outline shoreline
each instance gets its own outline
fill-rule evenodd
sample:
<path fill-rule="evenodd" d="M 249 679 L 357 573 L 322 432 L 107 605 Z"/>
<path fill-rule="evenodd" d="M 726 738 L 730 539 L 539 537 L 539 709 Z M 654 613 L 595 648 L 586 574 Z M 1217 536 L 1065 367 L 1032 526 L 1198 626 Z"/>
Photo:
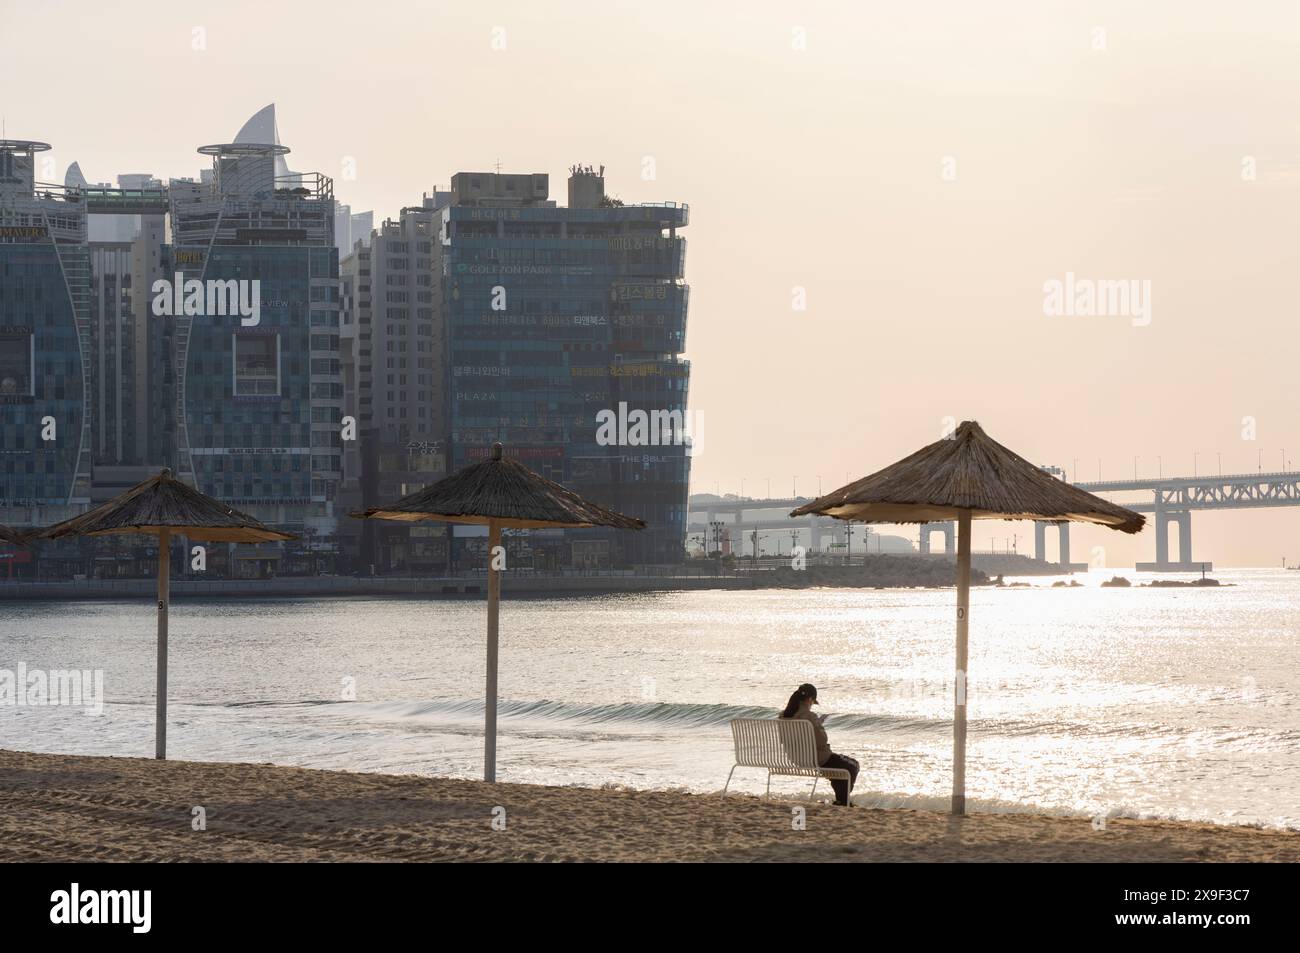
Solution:
<path fill-rule="evenodd" d="M 486 599 L 487 582 L 485 573 L 480 577 L 401 577 L 379 578 L 332 577 L 284 577 L 271 580 L 213 580 L 171 579 L 169 589 L 170 598 L 216 598 L 271 599 L 279 598 L 420 597 L 436 599 Z M 503 573 L 502 594 L 514 598 L 619 594 L 628 593 L 708 590 L 750 590 L 758 588 L 749 578 L 721 576 L 631 576 L 513 577 Z M 106 600 L 144 598 L 151 601 L 156 598 L 157 582 L 151 579 L 0 583 L 0 601 Z"/>
<path fill-rule="evenodd" d="M 955 582 L 942 581 L 932 572 L 907 580 L 896 575 L 863 578 L 816 568 L 803 572 L 776 570 L 715 575 L 552 575 L 502 574 L 502 595 L 512 598 L 539 598 L 695 591 L 798 591 L 810 589 L 915 590 L 954 590 Z M 485 574 L 478 577 L 284 577 L 267 580 L 204 580 L 172 578 L 169 589 L 171 599 L 204 598 L 273 599 L 277 598 L 420 597 L 436 599 L 486 599 L 487 582 Z M 143 598 L 151 602 L 157 595 L 156 579 L 119 579 L 36 582 L 0 580 L 0 601 L 117 600 Z M 1077 583 L 1016 582 L 999 586 L 992 577 L 977 578 L 971 581 L 976 588 L 1081 588 Z M 1195 582 L 1177 580 L 1157 580 L 1158 584 L 1133 584 L 1130 588 L 1203 587 Z M 1047 574 L 1039 572 L 1011 578 L 1028 579 Z M 1122 588 L 1103 584 L 1100 588 Z"/>
<path fill-rule="evenodd" d="M 899 808 L 836 808 L 828 804 L 747 796 L 497 783 L 424 776 L 334 771 L 248 763 L 156 761 L 151 759 L 27 753 L 0 749 L 0 861 L 632 861 L 1225 862 L 1300 862 L 1300 831 L 1180 821 L 1108 819 L 1100 830 L 1087 818 L 1013 813 L 975 813 L 957 819 L 945 813 Z M 804 808 L 804 830 L 795 829 L 796 808 Z"/>

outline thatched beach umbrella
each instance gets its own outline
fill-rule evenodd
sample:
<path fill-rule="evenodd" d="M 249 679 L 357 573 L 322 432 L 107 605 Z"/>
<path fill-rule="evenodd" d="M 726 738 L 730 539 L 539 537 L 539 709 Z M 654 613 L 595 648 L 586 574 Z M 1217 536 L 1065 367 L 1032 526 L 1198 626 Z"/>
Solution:
<path fill-rule="evenodd" d="M 98 536 L 118 534 L 150 535 L 157 538 L 159 554 L 157 585 L 158 589 L 156 699 L 156 758 L 165 759 L 166 735 L 168 607 L 169 589 L 170 541 L 172 534 L 182 535 L 191 540 L 221 542 L 260 542 L 290 540 L 292 535 L 269 529 L 259 521 L 174 479 L 169 469 L 163 469 L 158 476 L 145 481 L 81 515 L 29 535 L 29 539 L 54 539 L 76 536 Z"/>
<path fill-rule="evenodd" d="M 0 524 L 0 544 L 27 547 L 27 535 Z M 10 578 L 12 578 L 13 564 L 11 561 L 9 567 Z"/>
<path fill-rule="evenodd" d="M 466 467 L 394 503 L 350 514 L 357 518 L 373 518 L 409 522 L 431 520 L 488 526 L 488 604 L 486 674 L 485 751 L 484 780 L 491 782 L 496 780 L 496 748 L 498 641 L 500 577 L 494 555 L 501 542 L 501 528 L 575 528 L 608 527 L 640 530 L 646 523 L 594 504 L 503 455 L 501 443 L 495 443 L 489 460 Z"/>
<path fill-rule="evenodd" d="M 855 521 L 885 523 L 917 523 L 958 520 L 956 655 L 952 814 L 965 814 L 966 686 L 972 519 L 986 519 L 1090 522 L 1133 534 L 1142 529 L 1144 516 L 1086 492 L 1056 478 L 988 437 L 975 421 L 965 421 L 950 438 L 942 439 L 879 471 L 793 510 L 791 517 L 814 514 Z"/>

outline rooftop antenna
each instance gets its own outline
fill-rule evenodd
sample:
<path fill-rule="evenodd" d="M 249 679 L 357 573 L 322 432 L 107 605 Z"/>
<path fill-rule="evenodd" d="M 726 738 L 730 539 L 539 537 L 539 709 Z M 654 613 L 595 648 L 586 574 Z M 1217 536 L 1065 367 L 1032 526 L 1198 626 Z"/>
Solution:
<path fill-rule="evenodd" d="M 496 174 L 500 175 L 501 165 L 500 161 L 499 156 L 495 164 L 495 168 Z"/>

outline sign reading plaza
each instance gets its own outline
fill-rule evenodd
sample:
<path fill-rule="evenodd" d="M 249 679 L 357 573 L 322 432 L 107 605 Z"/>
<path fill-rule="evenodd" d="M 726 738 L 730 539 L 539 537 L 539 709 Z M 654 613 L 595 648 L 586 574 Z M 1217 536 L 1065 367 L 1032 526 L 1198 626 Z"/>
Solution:
<path fill-rule="evenodd" d="M 239 315 L 243 327 L 256 326 L 260 321 L 260 280 L 185 279 L 178 271 L 173 280 L 159 279 L 153 283 L 151 290 L 155 296 L 152 303 L 152 312 L 157 317 Z"/>

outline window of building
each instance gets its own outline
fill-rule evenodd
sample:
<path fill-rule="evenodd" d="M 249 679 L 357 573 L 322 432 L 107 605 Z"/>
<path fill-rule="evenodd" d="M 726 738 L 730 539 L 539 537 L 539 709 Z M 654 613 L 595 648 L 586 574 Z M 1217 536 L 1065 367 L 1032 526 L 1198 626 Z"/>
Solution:
<path fill-rule="evenodd" d="M 234 354 L 234 396 L 275 396 L 280 394 L 279 351 L 279 335 L 232 335 Z"/>
<path fill-rule="evenodd" d="M 0 330 L 0 397 L 23 396 L 34 396 L 33 351 L 33 334 L 28 331 Z"/>

